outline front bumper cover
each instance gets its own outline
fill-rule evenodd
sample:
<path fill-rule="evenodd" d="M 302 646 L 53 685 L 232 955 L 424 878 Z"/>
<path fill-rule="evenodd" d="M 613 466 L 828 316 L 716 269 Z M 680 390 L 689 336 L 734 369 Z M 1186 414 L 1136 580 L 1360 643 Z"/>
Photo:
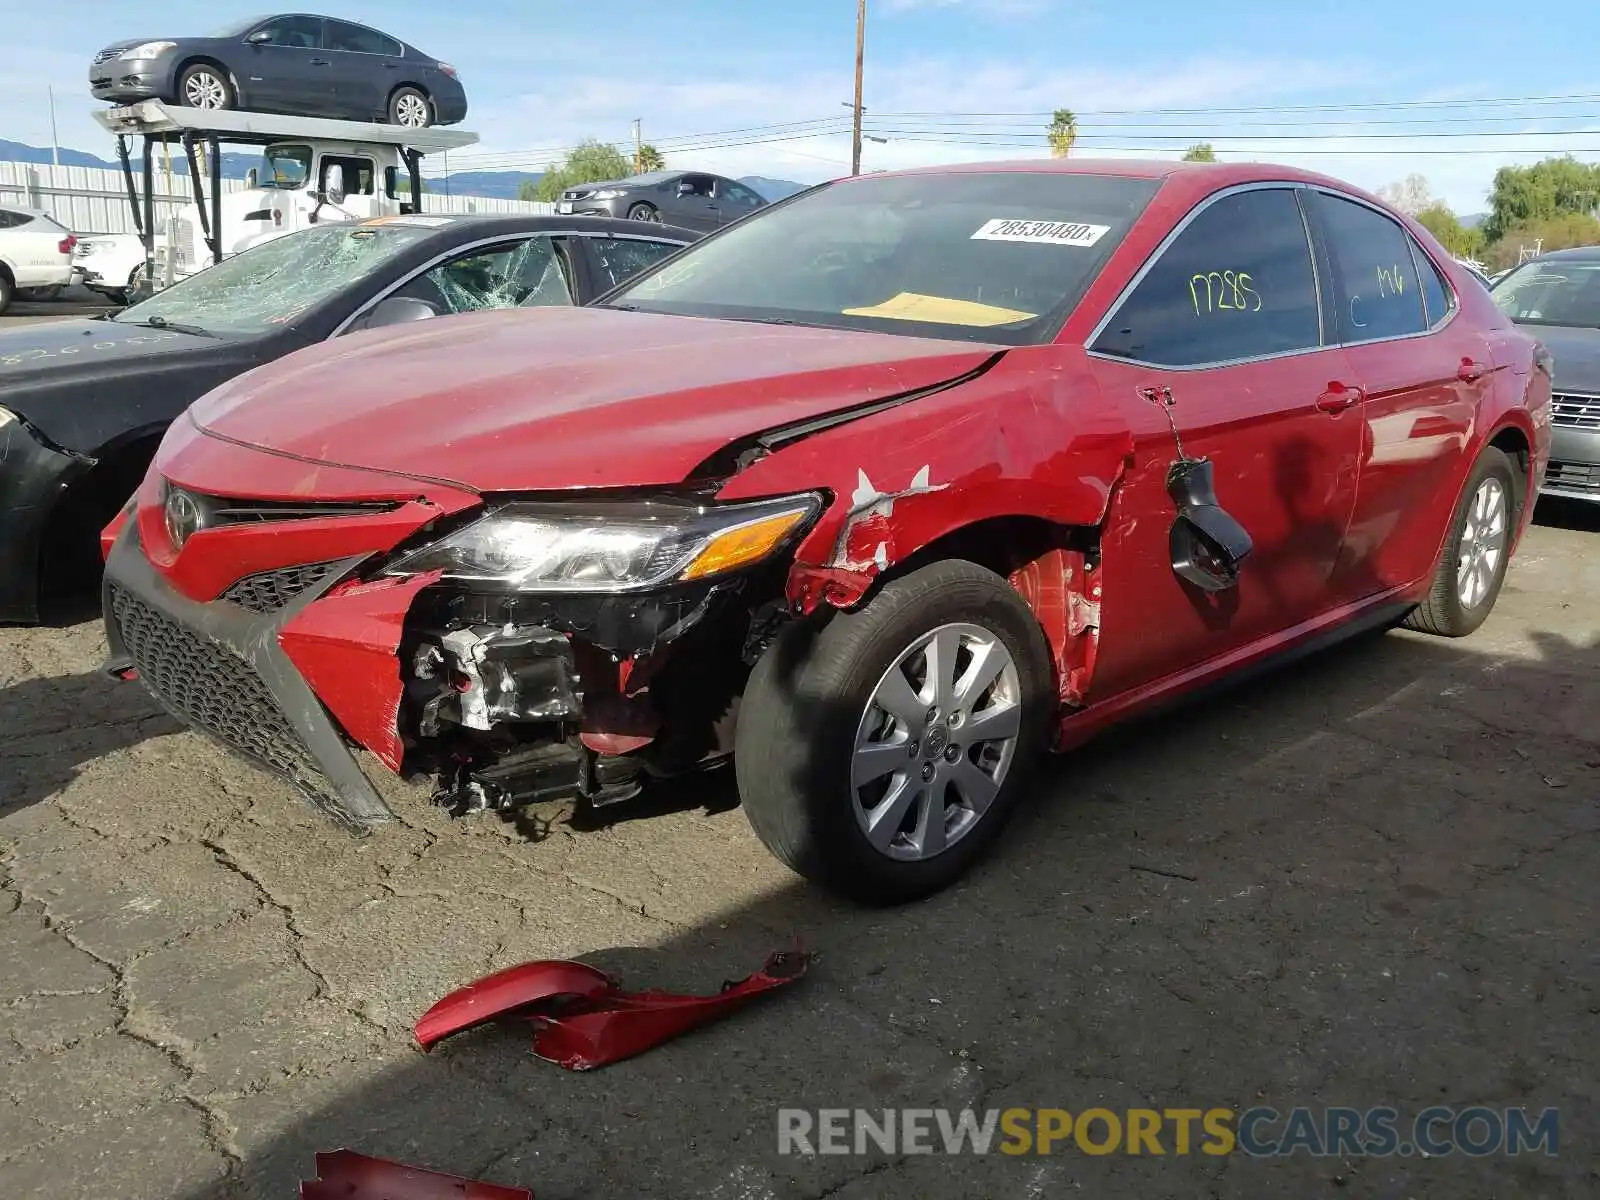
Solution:
<path fill-rule="evenodd" d="M 280 645 L 278 635 L 296 614 L 329 590 L 364 557 L 351 557 L 277 611 L 259 614 L 226 602 L 198 603 L 180 594 L 161 578 L 138 546 L 136 522 L 127 522 L 111 549 L 102 586 L 102 600 L 110 657 L 106 669 L 115 674 L 134 668 L 141 682 L 173 716 L 293 784 L 312 805 L 355 833 L 396 819 L 352 755 L 332 717 Z"/>

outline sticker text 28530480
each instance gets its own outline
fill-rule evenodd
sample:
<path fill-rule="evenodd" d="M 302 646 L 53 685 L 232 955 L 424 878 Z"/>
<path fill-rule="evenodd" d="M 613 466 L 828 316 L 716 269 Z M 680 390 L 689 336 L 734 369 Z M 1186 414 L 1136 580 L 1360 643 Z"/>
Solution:
<path fill-rule="evenodd" d="M 988 220 L 970 237 L 974 240 L 987 240 L 1085 247 L 1093 246 L 1110 230 L 1109 226 L 1082 222 L 1011 219 Z"/>

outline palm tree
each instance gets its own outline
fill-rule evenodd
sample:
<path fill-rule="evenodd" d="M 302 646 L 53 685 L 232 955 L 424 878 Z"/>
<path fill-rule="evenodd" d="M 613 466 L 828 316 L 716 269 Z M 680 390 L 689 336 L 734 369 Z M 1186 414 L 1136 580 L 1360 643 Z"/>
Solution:
<path fill-rule="evenodd" d="M 650 144 L 643 144 L 639 148 L 636 158 L 636 173 L 643 173 L 662 170 L 665 164 L 663 155 L 657 148 Z"/>
<path fill-rule="evenodd" d="M 1066 157 L 1072 149 L 1078 135 L 1078 126 L 1074 113 L 1069 109 L 1059 109 L 1054 112 L 1047 132 L 1047 136 L 1053 157 Z"/>

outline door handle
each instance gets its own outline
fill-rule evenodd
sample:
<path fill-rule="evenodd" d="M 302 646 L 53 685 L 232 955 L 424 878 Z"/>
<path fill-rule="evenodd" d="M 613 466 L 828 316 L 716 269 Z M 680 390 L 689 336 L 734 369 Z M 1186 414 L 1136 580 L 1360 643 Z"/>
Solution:
<path fill-rule="evenodd" d="M 1355 405 L 1365 398 L 1364 390 L 1358 386 L 1350 386 L 1337 381 L 1329 382 L 1328 388 L 1315 400 L 1316 407 L 1323 412 L 1337 414 Z"/>
<path fill-rule="evenodd" d="M 394 70 L 399 70 L 399 64 L 390 62 L 385 62 L 383 65 L 385 69 Z"/>
<path fill-rule="evenodd" d="M 1469 357 L 1463 357 L 1456 373 L 1458 380 L 1465 382 L 1474 382 L 1488 372 L 1489 368 L 1485 365 L 1477 362 Z"/>
<path fill-rule="evenodd" d="M 309 59 L 310 65 L 319 66 L 326 66 L 331 65 L 330 60 L 318 58 L 314 58 L 310 61 Z"/>

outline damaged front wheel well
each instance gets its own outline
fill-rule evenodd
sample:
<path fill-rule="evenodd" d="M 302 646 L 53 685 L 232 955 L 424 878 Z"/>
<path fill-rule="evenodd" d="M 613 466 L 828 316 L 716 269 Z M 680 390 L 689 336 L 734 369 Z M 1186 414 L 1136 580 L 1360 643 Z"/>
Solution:
<path fill-rule="evenodd" d="M 1093 528 L 1064 525 L 1037 517 L 1016 515 L 984 519 L 952 530 L 933 540 L 883 573 L 875 583 L 878 587 L 887 579 L 914 571 L 932 562 L 949 559 L 963 559 L 984 567 L 1003 577 L 1009 577 L 1020 568 L 1054 550 L 1072 549 L 1091 554 L 1098 545 L 1099 531 Z"/>

